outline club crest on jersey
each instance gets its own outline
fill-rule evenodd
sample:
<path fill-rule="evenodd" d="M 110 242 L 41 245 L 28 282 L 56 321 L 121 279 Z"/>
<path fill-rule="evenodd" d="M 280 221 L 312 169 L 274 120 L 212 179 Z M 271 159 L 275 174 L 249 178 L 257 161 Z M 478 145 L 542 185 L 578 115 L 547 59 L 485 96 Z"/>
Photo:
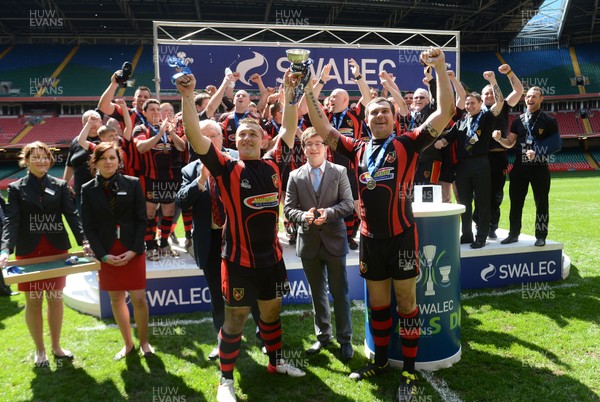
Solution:
<path fill-rule="evenodd" d="M 361 273 L 365 274 L 367 272 L 368 268 L 367 264 L 365 262 L 361 261 L 360 261 L 360 266 L 359 266 Z"/>
<path fill-rule="evenodd" d="M 543 128 L 539 128 L 538 131 L 538 136 L 542 136 L 544 131 L 544 130 Z"/>
<path fill-rule="evenodd" d="M 273 174 L 271 177 L 273 183 L 276 188 L 279 188 L 279 176 L 277 174 Z"/>
<path fill-rule="evenodd" d="M 396 159 L 396 151 L 393 151 L 389 153 L 388 154 L 386 157 L 386 162 L 389 163 L 393 163 Z"/>
<path fill-rule="evenodd" d="M 353 121 L 351 119 L 348 119 L 347 118 L 346 123 L 349 127 L 353 127 Z"/>
<path fill-rule="evenodd" d="M 279 204 L 278 192 L 273 192 L 275 193 L 270 193 L 253 196 L 244 199 L 244 204 L 248 207 L 254 209 L 259 209 L 275 207 Z"/>
<path fill-rule="evenodd" d="M 378 182 L 383 181 L 394 178 L 393 167 L 384 167 L 386 168 L 381 168 L 376 171 L 372 178 L 374 180 Z M 359 181 L 364 184 L 368 184 L 367 183 L 371 177 L 368 172 L 363 172 L 359 177 Z"/>
<path fill-rule="evenodd" d="M 243 179 L 240 184 L 241 187 L 247 189 L 251 189 L 251 186 L 248 180 L 247 179 Z"/>
<path fill-rule="evenodd" d="M 236 301 L 240 301 L 244 296 L 245 290 L 244 288 L 233 288 L 233 296 Z"/>

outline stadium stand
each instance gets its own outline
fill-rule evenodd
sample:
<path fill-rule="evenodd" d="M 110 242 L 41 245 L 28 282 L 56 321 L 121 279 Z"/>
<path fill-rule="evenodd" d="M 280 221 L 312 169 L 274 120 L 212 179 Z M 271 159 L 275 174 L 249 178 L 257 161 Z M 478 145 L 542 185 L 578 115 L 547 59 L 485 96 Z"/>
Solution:
<path fill-rule="evenodd" d="M 574 76 L 574 71 L 570 56 L 569 49 L 562 48 L 560 49 L 531 51 L 527 52 L 521 52 L 501 53 L 504 59 L 519 76 L 526 88 L 535 85 L 540 86 L 546 95 L 558 95 L 579 94 L 578 88 L 571 86 L 570 78 Z"/>
<path fill-rule="evenodd" d="M 22 131 L 25 127 L 23 123 L 23 119 L 19 117 L 5 117 L 0 119 L 0 145 L 4 145 L 9 143 L 18 133 Z"/>
<path fill-rule="evenodd" d="M 584 128 L 580 117 L 578 112 L 568 111 L 560 111 L 551 115 L 557 119 L 561 136 L 562 137 L 576 137 L 586 133 L 585 128 Z"/>
<path fill-rule="evenodd" d="M 11 82 L 12 91 L 2 96 L 30 97 L 35 96 L 40 85 L 45 85 L 51 82 L 49 79 L 73 47 L 62 45 L 17 45 L 5 55 L 0 64 L 0 74 L 3 82 Z"/>
<path fill-rule="evenodd" d="M 581 151 L 577 149 L 564 149 L 559 152 L 552 155 L 549 161 L 549 170 L 554 172 L 563 171 L 585 171 L 596 170 L 596 168 L 590 165 Z M 509 170 L 512 169 L 512 165 L 514 161 L 515 157 L 514 153 L 509 151 L 508 157 L 509 161 Z"/>
<path fill-rule="evenodd" d="M 574 46 L 582 75 L 588 77 L 590 82 L 585 87 L 587 93 L 600 92 L 600 43 L 592 43 L 590 44 Z"/>
<path fill-rule="evenodd" d="M 15 166 L 11 167 L 0 167 L 0 190 L 5 190 L 9 184 L 25 176 L 27 169 L 16 168 L 19 169 L 15 171 Z M 53 176 L 59 178 L 63 177 L 64 170 L 64 166 L 55 166 L 50 169 L 48 173 Z"/>
<path fill-rule="evenodd" d="M 600 110 L 596 109 L 597 110 L 589 110 L 588 112 L 588 116 L 592 129 L 593 133 L 599 134 L 600 132 Z"/>
<path fill-rule="evenodd" d="M 74 137 L 78 135 L 82 128 L 81 121 L 81 117 L 63 116 L 59 117 L 53 117 L 47 118 L 39 124 L 35 125 L 30 132 L 18 141 L 18 144 L 26 144 L 35 141 L 41 141 L 50 144 L 68 144 Z"/>
<path fill-rule="evenodd" d="M 60 73 L 58 77 L 60 80 L 59 84 L 62 89 L 62 96 L 100 96 L 105 89 L 113 72 L 121 68 L 123 62 L 132 60 L 138 47 L 133 46 L 102 45 L 81 45 L 75 54 L 66 66 Z"/>

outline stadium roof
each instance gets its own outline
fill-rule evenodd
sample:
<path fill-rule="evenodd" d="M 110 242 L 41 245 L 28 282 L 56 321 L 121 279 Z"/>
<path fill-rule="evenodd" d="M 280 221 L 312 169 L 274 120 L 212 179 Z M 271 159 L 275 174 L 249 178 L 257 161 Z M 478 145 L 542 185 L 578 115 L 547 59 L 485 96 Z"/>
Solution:
<path fill-rule="evenodd" d="M 259 1 L 237 0 L 222 1 L 192 0 L 103 0 L 96 1 L 79 0 L 4 0 L 0 28 L 0 43 L 152 43 L 152 20 L 241 22 L 275 24 L 356 26 L 419 29 L 461 30 L 461 45 L 464 50 L 490 50 L 507 49 L 511 41 L 535 13 L 543 0 L 491 0 L 487 1 L 439 0 L 352 0 L 340 1 L 318 0 L 279 0 Z M 571 0 L 561 39 L 563 45 L 600 40 L 600 18 L 598 14 L 598 0 Z"/>

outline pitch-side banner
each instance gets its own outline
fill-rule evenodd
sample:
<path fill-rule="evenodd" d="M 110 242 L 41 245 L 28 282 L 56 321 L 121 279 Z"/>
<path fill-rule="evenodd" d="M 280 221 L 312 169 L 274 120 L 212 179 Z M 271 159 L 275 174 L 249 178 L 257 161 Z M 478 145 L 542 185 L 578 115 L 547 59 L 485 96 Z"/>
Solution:
<path fill-rule="evenodd" d="M 249 78 L 255 73 L 260 74 L 266 87 L 275 87 L 282 83 L 283 72 L 291 65 L 286 56 L 286 50 L 293 47 L 207 45 L 158 45 L 158 60 L 162 91 L 172 91 L 176 89 L 170 78 L 177 72 L 167 64 L 170 57 L 175 57 L 186 63 L 197 78 L 197 88 L 203 88 L 207 85 L 219 86 L 224 78 L 226 68 L 239 72 L 242 76 L 236 84 L 236 89 L 256 90 L 256 86 Z M 311 47 L 295 46 L 312 51 L 310 55 L 314 62 L 311 68 L 313 75 L 318 77 L 324 65 L 332 64 L 331 81 L 326 85 L 325 90 L 340 88 L 356 92 L 358 88 L 354 82 L 348 59 L 354 58 L 360 66 L 360 72 L 370 87 L 381 87 L 378 74 L 381 70 L 392 72 L 396 78 L 396 82 L 402 91 L 423 87 L 423 67 L 419 61 L 420 50 L 411 50 L 387 49 Z M 446 52 L 446 61 L 454 70 L 456 65 L 456 52 Z"/>

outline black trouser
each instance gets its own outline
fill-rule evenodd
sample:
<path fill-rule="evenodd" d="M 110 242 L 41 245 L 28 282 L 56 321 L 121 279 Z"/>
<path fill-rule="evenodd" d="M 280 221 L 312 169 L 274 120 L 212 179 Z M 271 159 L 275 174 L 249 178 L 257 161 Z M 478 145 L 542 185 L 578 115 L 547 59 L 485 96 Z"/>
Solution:
<path fill-rule="evenodd" d="M 490 165 L 490 230 L 497 230 L 500 218 L 500 207 L 503 200 L 508 164 L 507 151 L 497 151 L 495 152 L 490 152 L 488 157 Z M 478 220 L 478 211 L 476 207 L 473 213 L 473 219 L 476 223 Z"/>
<path fill-rule="evenodd" d="M 478 212 L 478 218 L 476 222 L 477 228 L 477 239 L 484 240 L 488 237 L 490 222 L 490 167 L 487 155 L 477 157 L 464 159 L 456 167 L 456 180 L 459 202 L 465 206 L 465 212 L 461 215 L 462 231 L 462 236 L 465 238 L 472 237 L 472 204 L 474 198 L 476 208 Z"/>
<path fill-rule="evenodd" d="M 510 214 L 510 235 L 516 237 L 521 233 L 523 208 L 530 182 L 532 188 L 536 208 L 535 227 L 535 235 L 537 239 L 546 239 L 548 233 L 549 215 L 549 204 L 548 197 L 550 189 L 550 174 L 547 164 L 542 164 L 533 165 L 515 164 L 512 169 L 509 176 L 510 177 L 509 194 L 511 203 Z"/>

